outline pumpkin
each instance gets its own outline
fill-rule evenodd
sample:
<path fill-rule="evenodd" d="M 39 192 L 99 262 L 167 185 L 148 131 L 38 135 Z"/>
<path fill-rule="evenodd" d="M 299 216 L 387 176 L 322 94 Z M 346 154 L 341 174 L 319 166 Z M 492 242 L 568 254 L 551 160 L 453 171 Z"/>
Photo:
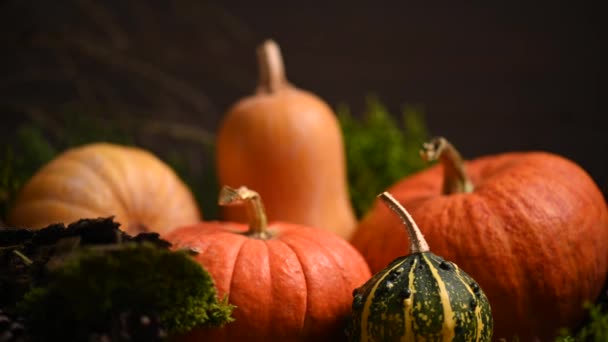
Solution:
<path fill-rule="evenodd" d="M 235 185 L 246 184 L 257 191 L 264 199 L 269 220 L 280 220 L 332 231 L 344 238 L 349 238 L 357 223 L 348 192 L 343 137 L 336 115 L 328 105 L 315 94 L 298 88 L 286 80 L 279 46 L 270 39 L 258 47 L 260 78 L 256 93 L 237 100 L 225 114 L 218 130 L 216 145 L 216 171 L 220 184 Z M 242 211 L 231 207 L 225 207 L 221 209 L 222 219 L 244 223 L 248 220 Z"/>
<path fill-rule="evenodd" d="M 444 341 L 491 341 L 493 329 L 493 321 L 491 308 L 487 298 L 477 282 L 455 264 L 431 252 L 424 237 L 408 212 L 387 192 L 378 195 L 386 204 L 402 221 L 406 229 L 410 242 L 409 255 L 399 257 L 377 273 L 353 293 L 352 316 L 347 332 L 350 341 L 416 341 L 421 340 Z"/>
<path fill-rule="evenodd" d="M 264 212 L 264 206 L 258 193 L 245 187 L 236 189 L 225 186 L 220 193 L 220 205 L 246 204 L 250 224 L 222 221 L 211 221 L 176 229 L 164 237 L 177 249 L 188 249 L 196 252 L 195 259 L 211 274 L 220 297 L 227 296 L 228 302 L 236 307 L 233 312 L 234 321 L 220 328 L 206 330 L 196 329 L 184 336 L 184 340 L 261 341 L 290 341 L 318 339 L 331 341 L 344 338 L 344 329 L 352 301 L 352 291 L 372 276 L 363 257 L 345 240 L 330 232 L 292 223 L 276 221 L 269 223 Z"/>
<path fill-rule="evenodd" d="M 83 218 L 92 218 L 114 216 L 115 221 L 121 224 L 121 229 L 131 234 L 147 231 L 162 233 L 178 226 L 199 222 L 202 218 L 193 195 L 172 169 L 150 152 L 140 148 L 100 142 L 74 147 L 66 150 L 37 171 L 21 189 L 14 204 L 10 209 L 8 221 L 10 225 L 39 229 L 54 223 L 70 223 Z"/>
<path fill-rule="evenodd" d="M 516 336 L 523 341 L 538 339 L 552 342 L 559 328 L 576 328 L 586 313 L 582 303 L 595 300 L 600 293 L 608 268 L 608 212 L 605 199 L 591 177 L 577 164 L 559 155 L 541 151 L 506 152 L 464 161 L 458 151 L 444 137 L 438 137 L 423 145 L 422 156 L 430 161 L 439 160 L 438 164 L 406 177 L 387 189 L 402 204 L 407 207 L 436 253 L 458 264 L 480 283 L 489 299 L 494 312 L 494 336 L 510 340 Z M 365 257 L 373 272 L 377 272 L 401 253 L 408 236 L 402 231 L 399 221 L 377 201 L 362 220 L 351 242 Z"/>

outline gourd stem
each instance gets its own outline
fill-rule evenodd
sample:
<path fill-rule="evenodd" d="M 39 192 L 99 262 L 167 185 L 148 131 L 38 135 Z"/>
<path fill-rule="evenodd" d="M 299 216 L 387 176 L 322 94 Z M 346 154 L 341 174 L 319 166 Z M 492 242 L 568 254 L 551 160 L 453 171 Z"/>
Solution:
<path fill-rule="evenodd" d="M 256 192 L 244 186 L 237 188 L 233 188 L 225 185 L 220 192 L 218 203 L 220 205 L 240 205 L 245 204 L 247 209 L 249 222 L 249 230 L 248 234 L 257 236 L 264 239 L 268 235 L 267 228 L 267 219 L 262 201 L 260 195 Z"/>
<path fill-rule="evenodd" d="M 285 74 L 283 61 L 280 49 L 277 43 L 272 40 L 265 40 L 257 49 L 257 53 L 259 73 L 259 82 L 257 90 L 258 93 L 274 93 L 282 87 L 286 86 L 287 82 Z"/>
<path fill-rule="evenodd" d="M 406 228 L 410 242 L 410 253 L 421 253 L 428 252 L 430 249 L 422 233 L 408 211 L 388 192 L 384 192 L 377 196 L 393 211 L 397 214 L 406 227 Z"/>
<path fill-rule="evenodd" d="M 466 173 L 463 160 L 460 154 L 452 144 L 443 137 L 435 137 L 430 141 L 423 144 L 423 148 L 420 152 L 422 158 L 426 161 L 434 161 L 438 160 L 442 163 L 444 171 L 444 176 L 442 190 L 443 194 L 466 193 L 472 192 L 474 188 L 473 184 Z"/>

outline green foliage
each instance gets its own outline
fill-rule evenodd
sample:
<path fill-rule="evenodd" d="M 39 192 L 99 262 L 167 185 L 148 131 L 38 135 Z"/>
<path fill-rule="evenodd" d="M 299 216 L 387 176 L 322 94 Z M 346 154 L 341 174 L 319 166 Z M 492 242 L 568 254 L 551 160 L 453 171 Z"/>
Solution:
<path fill-rule="evenodd" d="M 134 309 L 147 313 L 156 313 L 170 335 L 186 332 L 194 327 L 219 327 L 234 320 L 231 316 L 233 308 L 225 299 L 218 300 L 213 280 L 207 272 L 184 251 L 172 251 L 145 244 L 124 244 L 107 248 L 99 247 L 89 247 L 68 257 L 51 271 L 50 280 L 46 286 L 33 288 L 18 305 L 19 312 L 24 316 L 31 331 L 50 340 L 81 340 L 93 332 L 103 333 L 112 329 L 107 323 L 122 313 Z"/>
<path fill-rule="evenodd" d="M 39 167 L 52 159 L 56 154 L 56 150 L 44 136 L 41 130 L 34 126 L 21 126 L 15 131 L 10 144 L 5 142 L 2 151 L 0 151 L 0 217 L 5 217 L 12 201 L 15 197 L 19 189 L 35 172 Z"/>
<path fill-rule="evenodd" d="M 588 313 L 588 320 L 581 328 L 574 332 L 564 329 L 561 330 L 556 342 L 603 342 L 608 341 L 608 312 L 602 308 L 600 304 L 585 303 L 584 306 Z"/>
<path fill-rule="evenodd" d="M 429 139 L 422 112 L 419 108 L 406 107 L 402 115 L 402 123 L 395 119 L 375 96 L 369 96 L 366 102 L 366 109 L 361 119 L 355 118 L 347 107 L 343 105 L 338 108 L 338 116 L 344 136 L 348 173 L 348 177 L 351 199 L 356 213 L 360 217 L 365 213 L 377 195 L 398 180 L 427 166 L 419 156 L 419 150 L 423 142 Z"/>
<path fill-rule="evenodd" d="M 196 201 L 202 209 L 203 215 L 206 220 L 219 219 L 219 209 L 216 196 L 219 192 L 220 188 L 216 174 L 214 169 L 209 166 L 200 170 L 192 167 L 184 156 L 177 151 L 172 151 L 163 158 L 175 171 L 191 190 L 194 196 Z M 203 148 L 205 153 L 208 157 L 208 161 L 212 161 L 215 152 L 213 146 L 204 146 Z"/>
<path fill-rule="evenodd" d="M 56 127 L 56 132 L 54 132 L 53 137 L 57 142 L 60 151 L 72 147 L 102 141 L 125 145 L 138 145 L 133 132 L 122 126 L 119 121 L 103 119 L 103 112 L 96 115 L 89 113 L 84 113 L 80 110 L 76 109 L 69 108 L 61 113 L 61 126 Z"/>

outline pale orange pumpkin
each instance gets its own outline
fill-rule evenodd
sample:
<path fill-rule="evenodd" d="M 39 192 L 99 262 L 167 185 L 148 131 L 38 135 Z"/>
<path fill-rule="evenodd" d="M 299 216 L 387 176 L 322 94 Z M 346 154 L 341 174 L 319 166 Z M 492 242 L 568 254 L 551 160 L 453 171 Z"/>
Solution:
<path fill-rule="evenodd" d="M 508 152 L 484 156 L 471 160 L 463 160 L 460 154 L 445 138 L 439 137 L 424 145 L 421 155 L 429 160 L 440 160 L 439 164 L 404 178 L 387 189 L 409 211 L 435 252 L 452 261 L 475 279 L 484 290 L 493 309 L 495 337 L 510 340 L 517 336 L 521 341 L 553 341 L 560 328 L 577 328 L 585 314 L 583 303 L 597 299 L 608 273 L 608 207 L 600 190 L 588 173 L 574 162 L 556 154 L 539 151 Z M 365 257 L 374 273 L 383 268 L 402 253 L 409 240 L 399 221 L 379 200 L 362 220 L 352 240 L 353 244 Z"/>
<path fill-rule="evenodd" d="M 249 225 L 223 221 L 210 221 L 177 229 L 163 237 L 173 244 L 174 249 L 190 249 L 198 254 L 194 257 L 211 275 L 215 282 L 219 297 L 228 296 L 228 302 L 236 307 L 233 312 L 234 321 L 219 329 L 196 329 L 179 340 L 190 341 L 302 341 L 320 340 L 329 341 L 344 340 L 345 321 L 351 311 L 352 291 L 371 277 L 369 268 L 361 255 L 348 242 L 332 233 L 312 227 L 277 221 L 268 223 L 259 194 L 245 187 L 235 189 L 225 186 L 220 194 L 220 205 L 226 205 L 246 203 L 250 220 Z"/>
<path fill-rule="evenodd" d="M 54 223 L 70 223 L 82 218 L 92 218 L 113 216 L 125 231 L 132 234 L 144 231 L 164 233 L 175 227 L 200 221 L 202 217 L 192 193 L 172 169 L 152 153 L 142 148 L 106 143 L 94 143 L 66 150 L 41 168 L 23 187 L 9 213 L 7 223 L 15 227 L 42 228 Z"/>
<path fill-rule="evenodd" d="M 255 94 L 241 99 L 230 108 L 222 119 L 217 138 L 216 164 L 219 183 L 234 186 L 244 183 L 258 192 L 265 200 L 268 218 L 325 229 L 336 233 L 344 238 L 349 238 L 356 225 L 356 218 L 350 202 L 347 184 L 345 155 L 342 133 L 335 114 L 327 103 L 313 93 L 300 89 L 288 82 L 285 76 L 279 46 L 273 41 L 267 41 L 259 47 L 258 53 L 260 73 L 260 82 Z M 247 219 L 241 211 L 226 207 L 221 209 L 223 219 L 245 223 Z"/>

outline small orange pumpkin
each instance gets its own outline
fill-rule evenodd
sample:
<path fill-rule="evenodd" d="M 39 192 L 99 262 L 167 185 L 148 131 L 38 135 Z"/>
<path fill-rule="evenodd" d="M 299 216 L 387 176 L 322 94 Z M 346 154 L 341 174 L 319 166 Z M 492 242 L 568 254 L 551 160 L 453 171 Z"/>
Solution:
<path fill-rule="evenodd" d="M 345 152 L 340 127 L 335 114 L 327 103 L 314 94 L 296 87 L 286 80 L 279 46 L 273 41 L 267 41 L 258 48 L 260 81 L 257 92 L 238 101 L 227 111 L 218 130 L 216 158 L 217 173 L 220 184 L 234 185 L 245 184 L 254 189 L 264 198 L 269 219 L 296 223 L 332 231 L 344 238 L 349 238 L 356 225 L 356 218 L 351 204 L 347 186 Z M 221 209 L 223 219 L 239 222 L 247 222 L 244 212 L 226 207 Z"/>
<path fill-rule="evenodd" d="M 249 225 L 222 221 L 206 222 L 177 229 L 164 237 L 177 249 L 191 249 L 198 253 L 195 257 L 212 276 L 215 282 L 219 296 L 228 296 L 228 302 L 236 306 L 233 312 L 235 321 L 219 329 L 193 330 L 183 340 L 238 341 L 308 341 L 318 339 L 330 341 L 343 340 L 345 324 L 351 309 L 352 291 L 371 277 L 370 271 L 362 256 L 346 241 L 332 233 L 314 228 L 285 222 L 274 222 L 268 223 L 259 194 L 245 187 L 235 189 L 225 186 L 220 193 L 220 205 L 246 203 L 249 215 Z"/>
<path fill-rule="evenodd" d="M 140 148 L 107 143 L 94 143 L 72 148 L 65 151 L 40 169 L 23 187 L 9 213 L 7 223 L 16 226 L 39 229 L 54 223 L 70 223 L 82 218 L 91 218 L 113 216 L 125 232 L 133 234 L 144 231 L 151 231 L 163 233 L 175 227 L 200 221 L 201 215 L 194 198 L 190 191 L 171 168 L 150 152 Z"/>
<path fill-rule="evenodd" d="M 575 329 L 584 316 L 583 302 L 597 299 L 608 273 L 608 208 L 601 192 L 590 176 L 577 164 L 561 156 L 541 151 L 511 152 L 485 156 L 464 162 L 458 152 L 445 138 L 439 137 L 424 145 L 422 156 L 429 160 L 440 160 L 439 164 L 409 176 L 387 189 L 409 211 L 435 252 L 456 263 L 476 280 L 486 293 L 494 312 L 494 336 L 510 340 L 516 336 L 523 341 L 553 341 L 560 327 Z M 375 205 L 365 216 L 352 240 L 353 245 L 365 256 L 373 273 L 381 270 L 386 264 L 403 253 L 402 246 L 407 244 L 408 237 L 390 210 L 377 200 Z"/>

